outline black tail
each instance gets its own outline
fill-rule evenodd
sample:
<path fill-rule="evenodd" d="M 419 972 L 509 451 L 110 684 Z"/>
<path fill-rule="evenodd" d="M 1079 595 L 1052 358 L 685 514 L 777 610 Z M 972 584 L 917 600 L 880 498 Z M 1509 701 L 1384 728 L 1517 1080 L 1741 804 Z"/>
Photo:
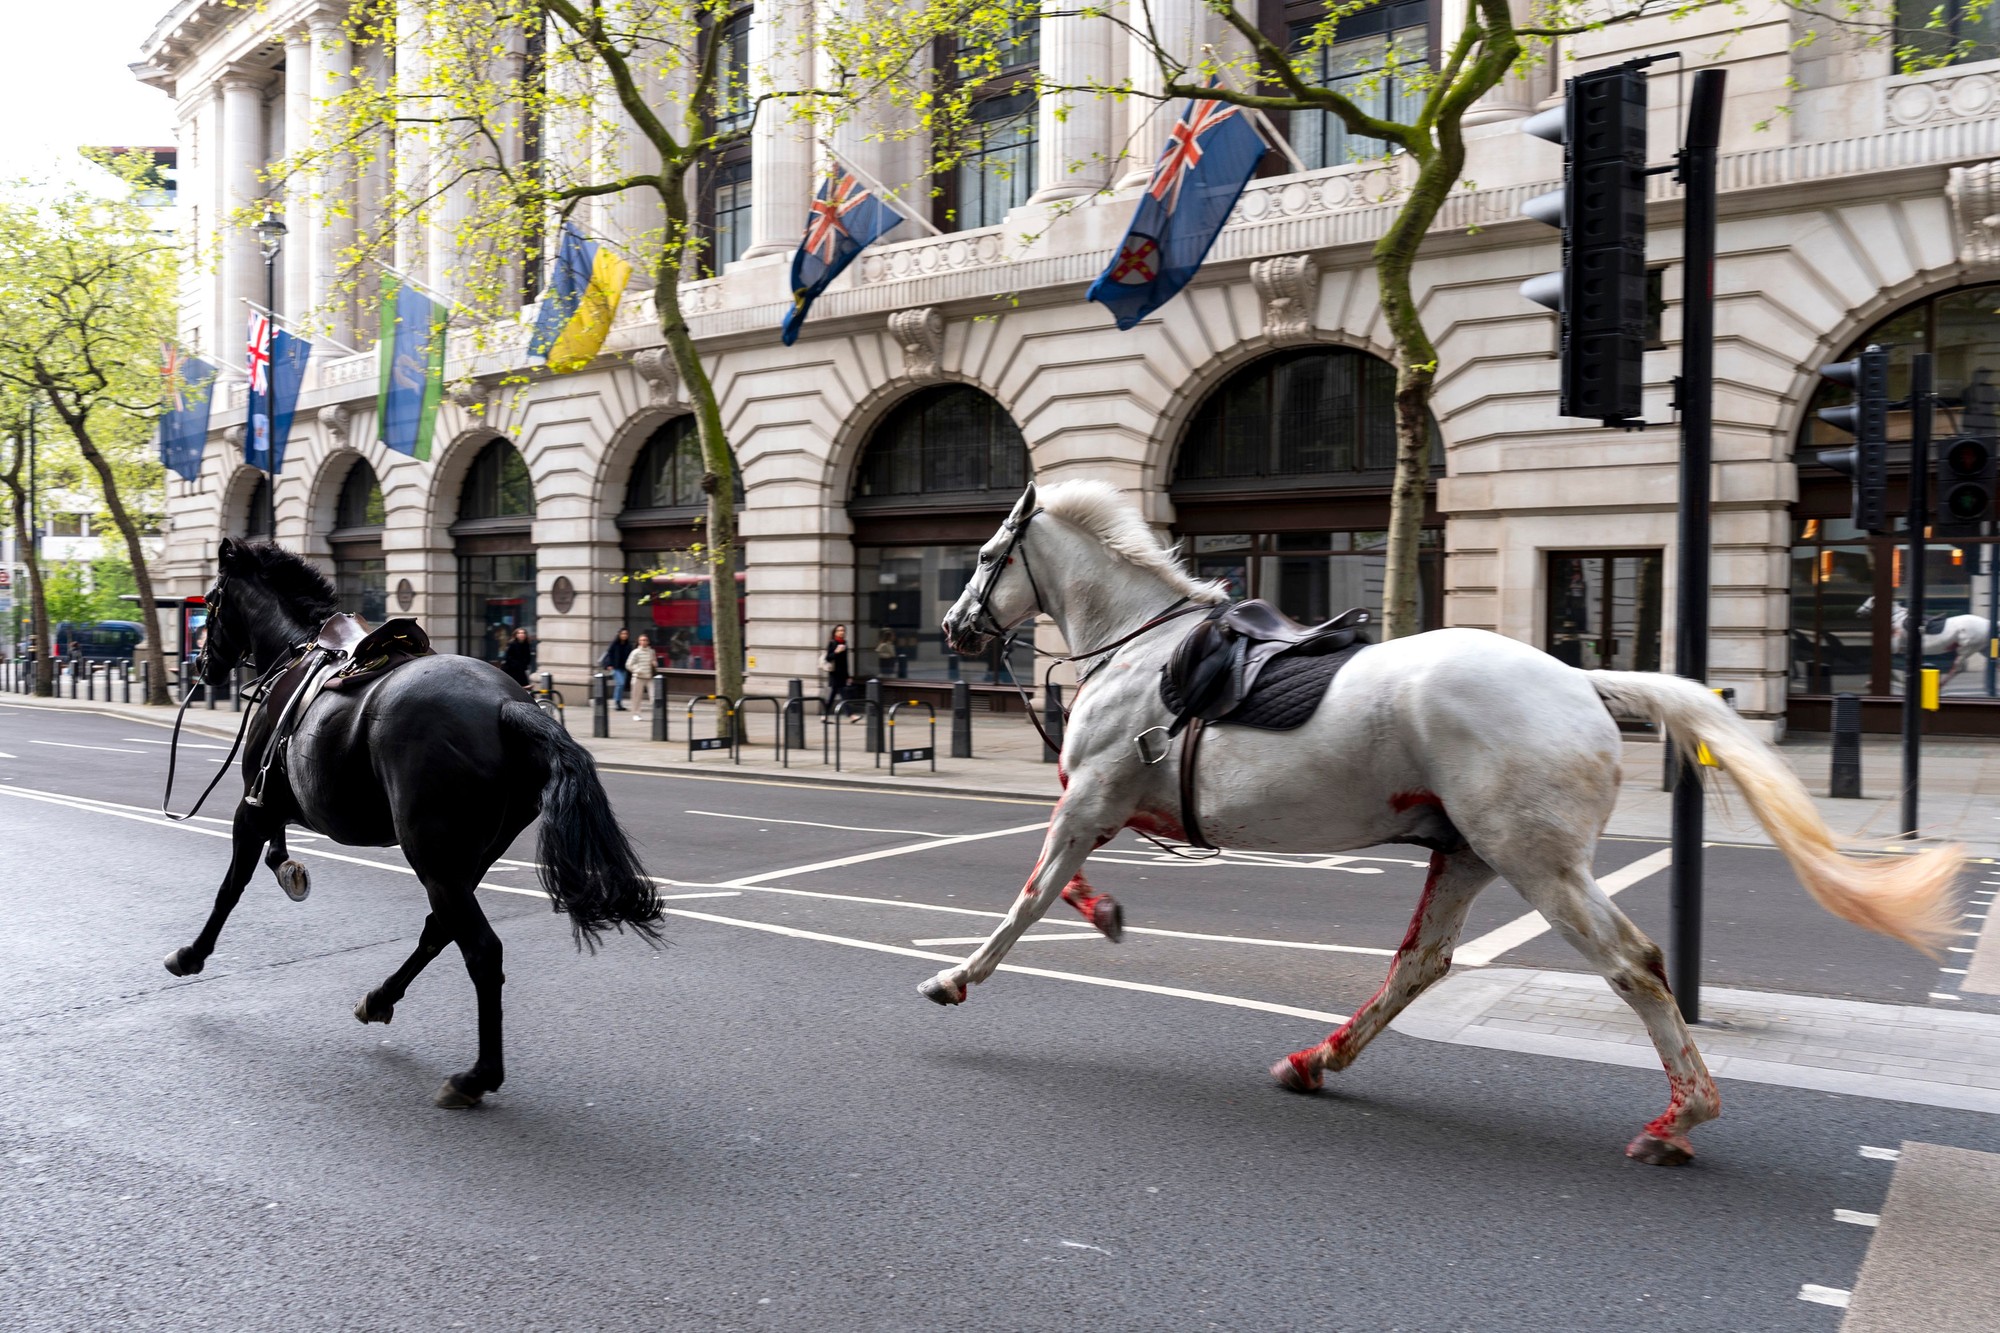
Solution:
<path fill-rule="evenodd" d="M 540 884 L 558 910 L 569 914 L 578 945 L 594 951 L 604 928 L 631 928 L 647 941 L 658 943 L 662 913 L 656 885 L 644 871 L 633 848 L 615 818 L 590 756 L 561 726 L 529 703 L 511 700 L 501 706 L 502 729 L 548 771 L 541 795 Z"/>

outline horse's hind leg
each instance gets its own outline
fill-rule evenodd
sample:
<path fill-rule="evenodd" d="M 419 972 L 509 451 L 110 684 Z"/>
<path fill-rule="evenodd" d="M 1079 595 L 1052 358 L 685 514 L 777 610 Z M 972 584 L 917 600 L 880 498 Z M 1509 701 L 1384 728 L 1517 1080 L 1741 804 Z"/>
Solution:
<path fill-rule="evenodd" d="M 355 1017 L 363 1023 L 378 1022 L 386 1025 L 392 1021 L 394 1007 L 404 996 L 409 985 L 451 940 L 451 933 L 440 914 L 433 912 L 427 916 L 416 948 L 402 966 L 379 986 L 367 994 L 355 1009 Z"/>
<path fill-rule="evenodd" d="M 1694 1154 L 1685 1136 L 1690 1129 L 1719 1115 L 1719 1097 L 1713 1081 L 1681 1017 L 1667 983 L 1661 951 L 1603 893 L 1585 865 L 1578 864 L 1548 875 L 1509 874 L 1525 899 L 1597 969 L 1643 1020 L 1669 1077 L 1670 1100 L 1665 1112 L 1643 1128 L 1627 1147 L 1627 1156 L 1655 1165 L 1680 1165 Z"/>
<path fill-rule="evenodd" d="M 1284 1086 L 1303 1093 L 1320 1088 L 1324 1071 L 1338 1072 L 1352 1063 L 1369 1042 L 1421 993 L 1448 972 L 1452 954 L 1468 910 L 1476 895 L 1495 878 L 1495 871 L 1468 849 L 1450 853 L 1433 852 L 1423 893 L 1382 986 L 1345 1024 L 1317 1045 L 1295 1052 L 1276 1063 L 1271 1072 Z"/>
<path fill-rule="evenodd" d="M 175 977 L 200 973 L 218 941 L 220 932 L 237 903 L 254 870 L 257 858 L 268 839 L 265 811 L 241 802 L 235 812 L 232 829 L 232 857 L 209 917 L 194 942 L 171 953 L 163 965 Z"/>
<path fill-rule="evenodd" d="M 478 1104 L 485 1094 L 500 1087 L 505 1078 L 502 1024 L 502 944 L 485 917 L 474 895 L 479 874 L 472 874 L 461 887 L 444 892 L 432 891 L 433 914 L 460 948 L 477 995 L 478 1055 L 471 1069 L 448 1076 L 435 1099 L 436 1105 L 449 1109 L 464 1109 Z"/>
<path fill-rule="evenodd" d="M 286 830 L 281 824 L 271 835 L 269 849 L 265 857 L 265 864 L 275 873 L 281 888 L 293 902 L 302 902 L 310 893 L 310 879 L 305 866 L 289 857 L 285 836 Z"/>

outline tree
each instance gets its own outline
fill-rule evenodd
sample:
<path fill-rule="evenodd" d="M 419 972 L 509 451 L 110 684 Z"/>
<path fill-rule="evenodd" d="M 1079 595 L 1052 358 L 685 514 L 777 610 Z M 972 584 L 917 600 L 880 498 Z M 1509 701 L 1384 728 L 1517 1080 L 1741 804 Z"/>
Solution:
<path fill-rule="evenodd" d="M 32 534 L 31 513 L 35 491 L 26 467 L 34 425 L 19 392 L 0 391 L 0 431 L 10 441 L 4 468 L 0 468 L 0 482 L 8 491 L 11 507 L 11 519 L 22 561 L 28 571 L 28 613 L 31 649 L 35 656 L 34 694 L 43 697 L 54 695 L 54 665 L 51 653 L 51 628 L 38 550 Z"/>
<path fill-rule="evenodd" d="M 109 515 L 122 536 L 148 630 L 141 650 L 151 666 L 150 704 L 170 704 L 150 573 L 146 567 L 139 523 L 119 478 L 148 451 L 159 399 L 161 347 L 172 331 L 173 251 L 150 231 L 154 221 L 131 197 L 130 185 L 152 168 L 151 159 L 136 156 L 107 163 L 129 188 L 100 195 L 40 191 L 22 184 L 0 199 L 0 306 L 9 312 L 9 336 L 0 342 L 0 384 L 16 396 L 44 404 L 92 472 Z M 137 464 L 142 475 L 159 478 L 158 465 Z"/>

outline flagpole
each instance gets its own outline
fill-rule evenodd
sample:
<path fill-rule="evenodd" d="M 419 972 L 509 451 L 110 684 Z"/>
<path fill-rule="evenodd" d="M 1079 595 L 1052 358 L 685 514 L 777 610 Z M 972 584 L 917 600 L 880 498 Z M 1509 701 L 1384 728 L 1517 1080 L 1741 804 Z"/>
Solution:
<path fill-rule="evenodd" d="M 1309 169 L 1290 144 L 1286 137 L 1280 133 L 1265 111 L 1260 108 L 1244 107 L 1268 145 L 1280 152 L 1287 160 L 1294 172 L 1304 173 Z"/>
<path fill-rule="evenodd" d="M 933 237 L 941 237 L 944 233 L 929 221 L 917 215 L 893 192 L 870 175 L 830 148 L 826 148 L 827 156 L 855 176 L 867 187 L 890 202 L 898 215 L 914 223 Z"/>
<path fill-rule="evenodd" d="M 305 327 L 246 297 L 240 299 L 252 310 L 265 315 L 278 325 L 288 328 L 303 339 L 309 341 L 316 339 L 327 343 L 353 355 L 360 355 L 360 349 L 351 347 L 323 333 L 315 333 L 308 331 Z"/>

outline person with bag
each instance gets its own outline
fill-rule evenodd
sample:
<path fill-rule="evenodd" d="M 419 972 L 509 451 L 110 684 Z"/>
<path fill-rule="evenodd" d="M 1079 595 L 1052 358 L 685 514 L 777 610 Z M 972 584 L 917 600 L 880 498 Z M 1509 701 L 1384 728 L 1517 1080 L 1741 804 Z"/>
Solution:
<path fill-rule="evenodd" d="M 837 708 L 846 694 L 850 677 L 850 657 L 844 625 L 836 625 L 823 653 L 822 660 L 828 674 L 828 696 L 824 707 L 827 712 Z"/>
<path fill-rule="evenodd" d="M 623 700 L 625 690 L 629 680 L 627 663 L 633 648 L 628 629 L 620 628 L 600 659 L 599 666 L 609 670 L 613 677 L 613 701 L 616 711 L 625 711 Z"/>
<path fill-rule="evenodd" d="M 651 705 L 659 661 L 658 654 L 652 646 L 649 635 L 641 634 L 627 659 L 626 668 L 630 675 L 634 710 Z"/>

